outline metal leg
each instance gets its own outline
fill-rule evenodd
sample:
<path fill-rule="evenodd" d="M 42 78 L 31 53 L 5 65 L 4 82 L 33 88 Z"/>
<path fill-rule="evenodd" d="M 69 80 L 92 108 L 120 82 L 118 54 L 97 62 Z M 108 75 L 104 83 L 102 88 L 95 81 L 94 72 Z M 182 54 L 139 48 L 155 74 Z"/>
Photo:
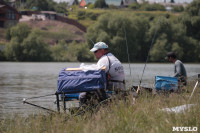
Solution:
<path fill-rule="evenodd" d="M 59 99 L 59 94 L 56 93 L 57 104 L 57 108 L 58 112 L 60 112 L 60 108 Z"/>
<path fill-rule="evenodd" d="M 66 112 L 66 103 L 65 98 L 65 94 L 63 92 L 63 111 Z"/>

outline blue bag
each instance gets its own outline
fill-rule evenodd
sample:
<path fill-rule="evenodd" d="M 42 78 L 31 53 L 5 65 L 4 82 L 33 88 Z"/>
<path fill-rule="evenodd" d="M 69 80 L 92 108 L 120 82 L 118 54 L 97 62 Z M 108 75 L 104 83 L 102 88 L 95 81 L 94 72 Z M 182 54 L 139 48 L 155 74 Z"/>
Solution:
<path fill-rule="evenodd" d="M 160 90 L 164 90 L 168 91 L 173 90 L 177 90 L 178 88 L 178 78 L 176 77 L 172 77 L 160 76 L 156 76 L 155 79 L 155 89 L 159 91 Z"/>
<path fill-rule="evenodd" d="M 94 91 L 98 89 L 104 89 L 106 86 L 106 74 L 104 70 L 89 70 L 85 72 L 85 71 L 78 70 L 74 71 L 66 71 L 66 68 L 63 68 L 59 74 L 57 84 L 57 93 L 76 93 L 85 92 Z"/>
<path fill-rule="evenodd" d="M 73 93 L 73 94 L 61 94 L 61 100 L 63 100 L 63 98 L 65 99 L 65 101 L 79 100 L 79 95 L 80 95 L 80 93 Z M 66 96 L 64 97 L 64 96 Z"/>

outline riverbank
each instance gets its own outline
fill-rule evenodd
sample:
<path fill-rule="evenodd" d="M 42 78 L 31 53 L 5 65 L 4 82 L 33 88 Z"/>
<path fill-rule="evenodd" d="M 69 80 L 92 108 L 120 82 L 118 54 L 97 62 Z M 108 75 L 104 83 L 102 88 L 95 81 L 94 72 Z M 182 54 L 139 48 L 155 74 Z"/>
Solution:
<path fill-rule="evenodd" d="M 133 106 L 132 101 L 132 96 L 130 95 L 127 101 L 120 100 L 116 100 L 107 106 L 102 107 L 96 112 L 92 114 L 89 112 L 81 116 L 67 115 L 63 113 L 59 114 L 51 115 L 53 114 L 45 115 L 43 113 L 35 115 L 34 114 L 27 117 L 15 116 L 1 120 L 0 128 L 0 132 L 12 133 L 31 132 L 42 132 L 46 133 L 53 132 L 59 133 L 68 132 L 74 133 L 78 132 L 85 133 L 123 133 L 129 132 L 139 133 L 143 132 L 152 133 L 168 133 L 174 130 L 180 130 L 175 127 L 186 127 L 191 130 L 195 131 L 197 129 L 199 132 L 200 118 L 200 91 L 198 87 L 190 101 L 188 101 L 196 81 L 191 81 L 187 87 L 190 93 L 183 93 L 179 94 L 175 93 L 166 95 L 153 95 L 149 93 L 143 92 L 136 100 L 136 102 Z M 171 113 L 163 111 L 160 109 L 174 107 L 187 104 L 194 104 L 196 105 L 188 109 L 183 112 L 177 113 Z"/>

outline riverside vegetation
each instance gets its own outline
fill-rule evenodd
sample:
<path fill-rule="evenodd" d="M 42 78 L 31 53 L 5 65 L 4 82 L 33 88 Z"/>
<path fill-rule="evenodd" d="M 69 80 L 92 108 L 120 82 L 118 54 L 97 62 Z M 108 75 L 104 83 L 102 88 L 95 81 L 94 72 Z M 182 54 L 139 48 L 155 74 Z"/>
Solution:
<path fill-rule="evenodd" d="M 195 80 L 189 82 L 187 88 L 190 93 L 183 92 L 179 94 L 175 93 L 167 94 L 153 95 L 144 91 L 142 92 L 136 100 L 135 104 L 132 104 L 132 96 L 130 95 L 126 101 L 122 100 L 116 100 L 110 103 L 106 106 L 100 106 L 99 109 L 92 113 L 88 111 L 84 115 L 80 115 L 76 116 L 64 113 L 56 114 L 43 114 L 31 115 L 27 117 L 19 116 L 15 115 L 8 117 L 2 117 L 0 124 L 0 133 L 18 133 L 27 132 L 47 133 L 51 132 L 55 133 L 61 133 L 65 132 L 72 133 L 114 133 L 139 133 L 143 132 L 152 133 L 168 133 L 173 131 L 173 127 L 197 127 L 199 132 L 200 124 L 200 91 L 198 87 L 190 101 L 188 101 L 194 86 Z M 183 105 L 185 104 L 196 104 L 192 108 L 188 109 L 181 113 L 168 113 L 160 109 Z"/>
<path fill-rule="evenodd" d="M 137 5 L 132 5 L 124 9 L 114 9 L 110 8 L 102 9 L 95 9 L 92 5 L 88 5 L 89 10 L 79 9 L 72 5 L 73 10 L 67 12 L 69 18 L 73 18 L 83 24 L 87 27 L 87 32 L 84 37 L 85 37 L 86 41 L 81 43 L 73 42 L 68 44 L 65 40 L 65 36 L 67 38 L 73 37 L 69 30 L 65 33 L 61 31 L 57 33 L 43 31 L 39 29 L 32 28 L 24 24 L 18 24 L 17 26 L 8 28 L 5 36 L 8 41 L 3 52 L 0 52 L 0 60 L 9 61 L 69 61 L 90 62 L 95 61 L 94 57 L 89 50 L 93 45 L 93 42 L 104 41 L 109 45 L 110 51 L 118 57 L 120 61 L 127 62 L 126 39 L 127 37 L 127 41 L 129 52 L 131 62 L 145 62 L 146 57 L 155 33 L 156 33 L 153 47 L 150 52 L 150 62 L 164 62 L 164 57 L 168 51 L 173 51 L 177 53 L 180 60 L 184 62 L 200 62 L 200 28 L 200 18 L 200 0 L 195 0 L 186 6 L 183 12 L 178 13 L 169 13 L 159 6 L 152 7 Z M 53 46 L 48 44 L 47 41 L 50 36 L 56 37 L 58 42 Z M 154 10 L 159 9 L 159 12 Z"/>

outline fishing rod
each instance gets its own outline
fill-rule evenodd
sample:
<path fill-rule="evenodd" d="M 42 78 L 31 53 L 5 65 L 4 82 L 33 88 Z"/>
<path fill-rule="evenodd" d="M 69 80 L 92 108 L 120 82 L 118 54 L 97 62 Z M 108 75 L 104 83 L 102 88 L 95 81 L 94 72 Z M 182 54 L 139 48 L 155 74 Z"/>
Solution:
<path fill-rule="evenodd" d="M 148 52 L 147 56 L 143 70 L 141 78 L 139 82 L 139 84 L 136 91 L 136 94 L 138 94 L 140 89 L 141 89 L 141 85 L 143 76 L 147 63 L 149 59 L 150 52 L 152 48 L 154 42 L 158 29 L 157 27 L 156 30 L 155 30 L 153 38 L 151 43 L 150 48 Z"/>
<path fill-rule="evenodd" d="M 43 107 L 39 105 L 34 104 L 26 101 L 26 100 L 31 99 L 39 98 L 44 97 L 55 95 L 56 94 L 50 94 L 46 95 L 40 96 L 28 98 L 26 99 L 27 98 L 23 98 L 23 104 L 28 104 L 42 109 L 50 112 L 56 113 L 56 111 Z"/>
<path fill-rule="evenodd" d="M 29 102 L 28 103 L 24 97 L 23 102 L 23 104 L 28 104 L 42 109 L 48 111 L 55 113 L 58 113 L 56 111 L 43 107 Z"/>
<path fill-rule="evenodd" d="M 150 48 L 148 52 L 145 64 L 143 70 L 141 78 L 139 83 L 139 87 L 141 85 L 143 76 L 147 63 L 149 59 L 150 52 L 152 48 L 154 42 L 158 29 L 157 27 L 156 29 L 151 43 Z"/>
<path fill-rule="evenodd" d="M 200 74 L 198 74 L 198 78 L 196 83 L 194 87 L 190 97 L 189 96 L 189 101 L 190 101 L 193 95 L 195 90 L 196 90 L 197 86 L 200 81 Z"/>
<path fill-rule="evenodd" d="M 129 67 L 131 79 L 132 80 L 131 68 L 130 63 L 130 59 L 128 45 L 127 41 L 126 30 L 124 26 L 123 30 L 124 29 L 125 38 L 126 42 L 126 47 L 128 59 Z"/>

